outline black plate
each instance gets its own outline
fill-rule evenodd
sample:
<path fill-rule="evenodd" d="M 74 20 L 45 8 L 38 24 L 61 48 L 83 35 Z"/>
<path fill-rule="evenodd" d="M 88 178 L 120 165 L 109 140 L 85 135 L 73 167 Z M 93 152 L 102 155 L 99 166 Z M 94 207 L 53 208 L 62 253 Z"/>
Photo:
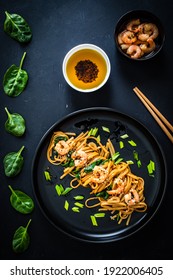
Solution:
<path fill-rule="evenodd" d="M 64 232 L 72 236 L 86 241 L 99 242 L 105 242 L 117 240 L 129 236 L 144 226 L 153 216 L 160 205 L 165 191 L 166 183 L 166 168 L 164 156 L 157 142 L 147 129 L 141 124 L 131 117 L 107 108 L 89 108 L 72 113 L 59 121 L 52 126 L 43 137 L 39 143 L 33 163 L 32 173 L 33 183 L 35 194 L 39 204 L 44 214 L 53 225 Z M 93 226 L 90 219 L 90 215 L 97 213 L 96 209 L 89 209 L 84 207 L 79 213 L 73 212 L 71 209 L 74 204 L 74 195 L 84 195 L 86 199 L 89 195 L 89 189 L 81 187 L 73 190 L 66 197 L 57 195 L 54 187 L 56 183 L 58 184 L 62 183 L 64 187 L 69 187 L 70 177 L 67 177 L 62 180 L 59 179 L 62 173 L 63 167 L 51 165 L 46 158 L 46 152 L 51 137 L 54 131 L 60 130 L 65 132 L 70 131 L 78 134 L 82 131 L 94 127 L 98 127 L 101 137 L 103 143 L 108 137 L 108 133 L 102 130 L 102 126 L 109 127 L 111 132 L 110 136 L 114 144 L 116 151 L 120 151 L 121 155 L 124 160 L 133 160 L 133 153 L 134 149 L 139 153 L 139 157 L 142 163 L 141 169 L 135 164 L 131 165 L 131 169 L 133 173 L 144 178 L 145 182 L 145 195 L 148 208 L 147 213 L 133 213 L 129 226 L 126 226 L 124 221 L 119 226 L 116 220 L 112 221 L 110 218 L 110 213 L 106 213 L 106 217 L 98 219 L 98 226 Z M 150 159 L 154 161 L 156 166 L 154 177 L 149 176 L 147 169 L 147 165 Z M 44 172 L 48 166 L 53 177 L 53 183 L 45 181 Z M 119 145 L 120 135 L 126 133 L 130 136 L 128 139 L 123 140 L 125 145 L 123 149 L 119 150 Z M 68 200 L 70 206 L 68 211 L 65 210 L 64 205 L 65 200 Z M 137 145 L 136 147 L 131 146 L 127 141 L 132 139 Z"/>

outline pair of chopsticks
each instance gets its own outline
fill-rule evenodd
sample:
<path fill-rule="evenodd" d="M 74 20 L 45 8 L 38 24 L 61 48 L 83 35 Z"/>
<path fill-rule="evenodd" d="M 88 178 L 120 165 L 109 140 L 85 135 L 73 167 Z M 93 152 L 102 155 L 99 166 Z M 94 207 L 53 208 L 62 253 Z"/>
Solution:
<path fill-rule="evenodd" d="M 173 127 L 169 122 L 160 112 L 150 101 L 136 86 L 133 90 L 151 114 L 161 128 L 173 144 L 173 137 L 171 133 L 172 132 L 173 134 Z"/>

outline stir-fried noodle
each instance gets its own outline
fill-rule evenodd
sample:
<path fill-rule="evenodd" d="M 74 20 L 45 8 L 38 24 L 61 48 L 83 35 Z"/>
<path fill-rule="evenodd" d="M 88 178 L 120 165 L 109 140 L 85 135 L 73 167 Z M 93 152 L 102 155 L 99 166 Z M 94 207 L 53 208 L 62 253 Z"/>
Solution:
<path fill-rule="evenodd" d="M 47 152 L 47 157 L 50 163 L 57 165 L 62 164 L 64 167 L 63 173 L 60 179 L 62 179 L 69 174 L 72 178 L 70 184 L 72 188 L 77 188 L 81 186 L 91 189 L 90 196 L 85 202 L 86 207 L 90 208 L 99 207 L 99 211 L 110 211 L 111 215 L 111 219 L 117 219 L 119 224 L 126 218 L 126 225 L 128 225 L 132 214 L 134 211 L 141 212 L 145 212 L 147 208 L 147 204 L 145 203 L 144 190 L 144 182 L 143 178 L 137 176 L 132 173 L 128 163 L 122 161 L 117 164 L 113 159 L 115 151 L 112 143 L 109 138 L 104 146 L 98 137 L 91 136 L 89 132 L 82 133 L 77 136 L 73 133 L 65 133 L 61 131 L 53 133 Z"/>

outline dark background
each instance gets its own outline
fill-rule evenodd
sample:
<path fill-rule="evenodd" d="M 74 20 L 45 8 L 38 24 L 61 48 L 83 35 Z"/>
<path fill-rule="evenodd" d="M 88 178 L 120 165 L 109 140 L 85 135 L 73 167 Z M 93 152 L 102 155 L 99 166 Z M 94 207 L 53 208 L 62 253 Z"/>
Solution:
<path fill-rule="evenodd" d="M 173 4 L 171 0 L 150 1 L 106 0 L 68 0 L 64 1 L 52 0 L 48 1 L 44 0 L 15 0 L 0 0 L 0 148 L 0 259 L 173 259 L 173 245 L 172 208 L 173 198 L 172 145 L 151 116 L 132 91 L 134 86 L 138 86 L 170 121 L 173 122 L 172 116 L 173 62 L 172 48 L 173 44 L 172 28 L 172 18 Z M 51 125 L 64 116 L 76 110 L 96 106 L 110 107 L 135 118 L 146 126 L 156 138 L 164 151 L 167 163 L 168 179 L 166 193 L 162 205 L 152 220 L 141 230 L 130 237 L 116 242 L 103 244 L 89 244 L 72 238 L 55 229 L 44 217 L 35 200 L 31 178 L 31 165 L 36 148 L 41 138 Z M 165 29 L 166 38 L 164 46 L 160 54 L 152 60 L 141 62 L 131 61 L 121 56 L 116 49 L 113 35 L 116 22 L 123 14 L 132 9 L 143 9 L 152 12 L 160 18 Z M 62 62 L 65 55 L 72 47 L 82 43 L 93 43 L 104 49 L 110 58 L 112 70 L 107 84 L 97 92 L 90 94 L 84 94 L 73 90 L 66 83 L 62 74 Z M 23 52 L 27 52 L 23 67 L 29 73 L 29 82 L 24 92 L 16 98 L 10 98 L 3 92 L 2 83 L 4 73 L 11 64 L 19 65 Z M 28 22 L 32 29 L 33 35 L 32 41 L 24 47 L 4 33 L 3 28 L 5 17 L 5 11 L 22 15 Z M 35 201 L 35 211 L 27 217 L 16 212 L 10 205 L 9 200 L 10 192 L 8 188 L 8 184 L 27 192 Z M 12 179 L 6 178 L 3 169 L 3 158 L 7 152 L 18 150 L 23 145 L 25 145 L 24 155 L 25 163 L 21 174 Z M 11 111 L 21 113 L 26 120 L 27 130 L 25 136 L 19 139 L 5 132 L 4 125 L 6 119 L 5 106 Z M 21 225 L 26 225 L 29 218 L 33 218 L 29 230 L 31 241 L 30 246 L 26 252 L 20 255 L 13 253 L 11 246 L 11 242 L 14 231 Z"/>

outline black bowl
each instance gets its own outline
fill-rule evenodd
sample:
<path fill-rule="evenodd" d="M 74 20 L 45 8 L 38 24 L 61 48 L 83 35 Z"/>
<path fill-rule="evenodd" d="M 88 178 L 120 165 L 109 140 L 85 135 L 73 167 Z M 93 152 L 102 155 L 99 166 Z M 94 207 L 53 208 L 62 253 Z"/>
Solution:
<path fill-rule="evenodd" d="M 114 37 L 116 45 L 121 54 L 122 54 L 126 57 L 132 60 L 141 61 L 147 60 L 154 57 L 155 56 L 159 53 L 163 46 L 165 38 L 165 35 L 163 26 L 159 18 L 150 12 L 143 10 L 134 10 L 128 12 L 121 17 L 117 23 L 115 28 Z M 154 23 L 157 27 L 159 31 L 159 33 L 158 37 L 154 40 L 156 45 L 155 49 L 151 52 L 145 55 L 144 55 L 140 58 L 136 59 L 132 58 L 122 50 L 118 42 L 118 34 L 127 28 L 126 27 L 127 23 L 135 19 L 140 19 L 141 24 L 142 23 L 146 22 L 150 23 Z"/>

